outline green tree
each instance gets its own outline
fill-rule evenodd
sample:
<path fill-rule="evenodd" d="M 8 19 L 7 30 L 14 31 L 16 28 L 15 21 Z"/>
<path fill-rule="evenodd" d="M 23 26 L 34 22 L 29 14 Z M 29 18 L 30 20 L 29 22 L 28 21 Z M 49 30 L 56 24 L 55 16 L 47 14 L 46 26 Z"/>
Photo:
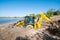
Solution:
<path fill-rule="evenodd" d="M 35 16 L 35 14 L 31 13 L 33 14 L 29 14 L 29 16 Z"/>
<path fill-rule="evenodd" d="M 60 10 L 58 10 L 56 11 L 57 15 L 60 15 Z"/>
<path fill-rule="evenodd" d="M 54 10 L 55 9 L 51 9 L 47 11 L 46 15 L 49 17 L 53 16 Z"/>

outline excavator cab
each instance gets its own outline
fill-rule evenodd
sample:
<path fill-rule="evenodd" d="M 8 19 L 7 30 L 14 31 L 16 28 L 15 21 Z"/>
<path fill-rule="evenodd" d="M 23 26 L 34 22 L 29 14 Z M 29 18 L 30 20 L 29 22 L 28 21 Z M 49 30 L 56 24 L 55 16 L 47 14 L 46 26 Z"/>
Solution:
<path fill-rule="evenodd" d="M 25 16 L 25 20 L 24 21 L 25 25 L 30 25 L 28 24 L 32 25 L 34 21 L 34 17 L 32 16 Z"/>

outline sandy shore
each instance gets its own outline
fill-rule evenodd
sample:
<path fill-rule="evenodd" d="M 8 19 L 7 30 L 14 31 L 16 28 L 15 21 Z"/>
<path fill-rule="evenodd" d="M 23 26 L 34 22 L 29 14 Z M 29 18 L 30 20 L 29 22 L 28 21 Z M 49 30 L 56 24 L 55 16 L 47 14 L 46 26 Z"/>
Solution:
<path fill-rule="evenodd" d="M 1 24 L 0 25 L 6 25 L 15 23 L 17 22 L 10 22 Z"/>
<path fill-rule="evenodd" d="M 9 22 L 11 23 L 1 24 L 0 25 L 0 33 L 1 37 L 0 35 L 0 40 L 4 40 L 2 39 L 7 40 L 11 40 L 9 39 L 14 40 L 18 40 L 19 38 L 22 39 L 26 39 L 34 40 L 37 39 L 33 36 L 38 34 L 36 33 L 42 33 L 44 31 L 41 29 L 36 30 L 34 29 L 27 29 L 23 27 L 16 27 L 12 28 L 12 24 L 16 23 L 14 22 Z M 39 40 L 42 40 L 40 37 Z M 42 32 L 39 32 L 40 31 Z M 27 38 L 27 37 L 28 37 L 29 38 Z M 31 38 L 32 37 L 34 38 Z"/>

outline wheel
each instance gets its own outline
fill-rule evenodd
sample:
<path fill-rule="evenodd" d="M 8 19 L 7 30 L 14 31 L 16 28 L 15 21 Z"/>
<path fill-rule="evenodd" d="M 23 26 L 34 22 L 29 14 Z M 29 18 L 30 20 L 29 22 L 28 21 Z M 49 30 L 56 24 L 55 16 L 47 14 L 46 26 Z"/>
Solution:
<path fill-rule="evenodd" d="M 26 28 L 29 29 L 33 29 L 33 26 L 31 25 L 27 25 Z"/>

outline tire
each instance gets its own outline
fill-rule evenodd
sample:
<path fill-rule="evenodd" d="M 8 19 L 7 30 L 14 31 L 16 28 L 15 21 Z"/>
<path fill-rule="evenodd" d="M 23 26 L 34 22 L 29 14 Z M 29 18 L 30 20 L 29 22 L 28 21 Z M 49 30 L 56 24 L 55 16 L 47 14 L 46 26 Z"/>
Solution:
<path fill-rule="evenodd" d="M 33 29 L 33 26 L 31 25 L 27 25 L 26 28 L 29 29 Z"/>

